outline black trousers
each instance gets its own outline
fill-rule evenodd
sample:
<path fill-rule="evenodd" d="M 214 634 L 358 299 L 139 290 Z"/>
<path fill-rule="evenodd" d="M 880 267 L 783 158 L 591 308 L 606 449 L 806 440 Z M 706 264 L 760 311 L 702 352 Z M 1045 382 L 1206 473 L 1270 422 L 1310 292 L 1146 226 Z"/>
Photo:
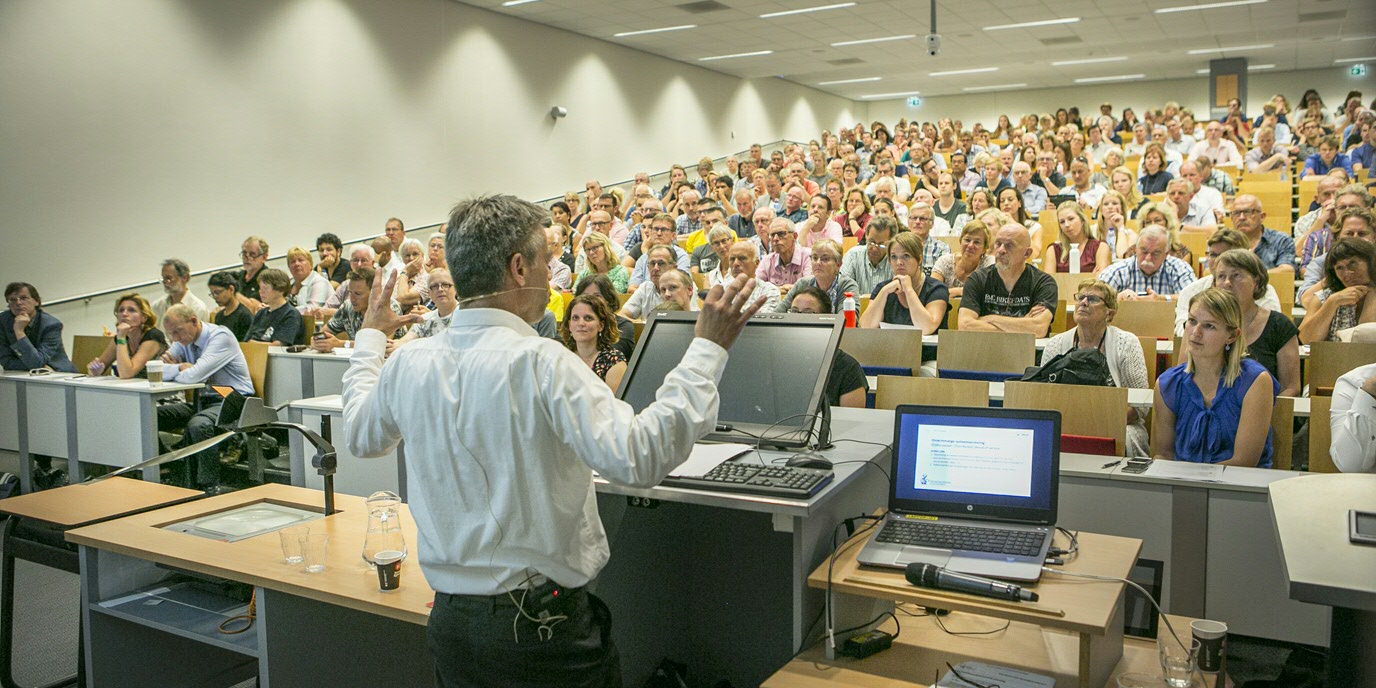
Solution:
<path fill-rule="evenodd" d="M 475 687 L 511 688 L 564 686 L 583 688 L 619 688 L 622 684 L 619 655 L 610 637 L 611 621 L 607 605 L 584 589 L 568 590 L 563 613 L 570 618 L 555 624 L 544 638 L 538 624 L 519 615 L 518 607 L 505 595 L 491 597 L 436 594 L 427 629 L 428 645 L 435 662 L 437 685 L 444 688 Z"/>
<path fill-rule="evenodd" d="M 188 446 L 215 436 L 215 423 L 219 416 L 222 400 L 216 395 L 213 400 L 207 400 L 199 410 L 185 402 L 163 404 L 157 407 L 158 430 L 164 432 L 184 432 L 180 446 Z M 220 467 L 217 448 L 198 453 L 186 459 L 195 467 L 191 469 L 197 487 L 206 488 L 218 486 L 220 482 Z"/>

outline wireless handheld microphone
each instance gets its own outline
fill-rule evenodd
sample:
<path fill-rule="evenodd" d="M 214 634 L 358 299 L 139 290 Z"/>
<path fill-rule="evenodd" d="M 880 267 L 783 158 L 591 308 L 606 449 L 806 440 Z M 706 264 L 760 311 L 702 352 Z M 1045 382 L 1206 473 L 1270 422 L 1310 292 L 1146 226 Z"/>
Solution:
<path fill-rule="evenodd" d="M 991 579 L 949 571 L 945 568 L 925 563 L 914 562 L 907 565 L 905 572 L 906 580 L 915 586 L 970 594 L 1014 601 L 1038 601 L 1037 593 L 1025 590 L 1020 586 Z"/>

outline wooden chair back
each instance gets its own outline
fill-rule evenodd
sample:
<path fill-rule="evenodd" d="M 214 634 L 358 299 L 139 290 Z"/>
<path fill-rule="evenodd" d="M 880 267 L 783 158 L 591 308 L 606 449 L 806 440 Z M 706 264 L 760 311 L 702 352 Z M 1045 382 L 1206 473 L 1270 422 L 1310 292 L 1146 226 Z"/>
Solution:
<path fill-rule="evenodd" d="M 1050 333 L 1052 335 L 1059 334 L 1067 331 L 1068 327 L 1073 326 L 1073 321 L 1070 317 L 1067 300 L 1063 299 L 1058 299 L 1055 313 L 1051 324 Z"/>
<path fill-rule="evenodd" d="M 1282 266 L 1268 270 L 1268 280 L 1270 284 L 1276 291 L 1280 304 L 1282 313 L 1288 317 L 1292 316 L 1296 296 L 1295 283 L 1295 271 L 1288 267 Z"/>
<path fill-rule="evenodd" d="M 1169 357 L 1170 367 L 1173 367 L 1184 362 L 1184 357 L 1185 353 L 1182 338 L 1175 335 L 1172 339 L 1173 344 L 1172 351 Z"/>
<path fill-rule="evenodd" d="M 843 237 L 842 243 L 843 255 L 851 249 L 858 245 L 858 239 L 853 236 Z"/>
<path fill-rule="evenodd" d="M 309 342 L 311 337 L 317 330 L 317 321 L 315 317 L 311 315 L 302 315 L 302 331 L 307 342 Z"/>
<path fill-rule="evenodd" d="M 1155 390 L 1156 384 L 1156 380 L 1159 374 L 1158 368 L 1157 343 L 1157 339 L 1153 337 L 1141 336 L 1137 336 L 1143 351 L 1147 379 L 1151 388 Z"/>
<path fill-rule="evenodd" d="M 949 330 L 938 331 L 938 369 L 1018 373 L 1035 364 L 1035 337 L 1028 333 L 1015 333 Z"/>
<path fill-rule="evenodd" d="M 1191 267 L 1197 275 L 1203 275 L 1202 259 L 1208 255 L 1207 241 L 1213 232 L 1202 232 L 1190 231 L 1190 232 L 1177 232 L 1177 240 L 1190 251 L 1194 258 L 1194 263 Z"/>
<path fill-rule="evenodd" d="M 961 249 L 960 244 L 960 237 L 958 236 L 945 236 L 937 237 L 937 239 L 946 244 L 953 254 L 959 255 Z"/>
<path fill-rule="evenodd" d="M 249 375 L 254 387 L 254 392 L 256 396 L 262 397 L 267 389 L 266 380 L 268 365 L 268 354 L 270 343 L 252 341 L 250 342 L 241 342 L 240 345 L 248 367 Z"/>
<path fill-rule="evenodd" d="M 1294 398 L 1288 397 L 1277 397 L 1275 401 L 1271 423 L 1273 451 L 1272 456 L 1272 468 L 1284 470 L 1290 470 L 1292 466 L 1292 455 L 1294 420 Z"/>
<path fill-rule="evenodd" d="M 867 366 L 911 369 L 914 375 L 922 364 L 922 334 L 921 330 L 850 328 L 844 330 L 838 347 L 853 357 L 863 366 Z"/>
<path fill-rule="evenodd" d="M 1339 377 L 1359 366 L 1369 364 L 1376 360 L 1376 343 L 1336 342 L 1315 342 L 1310 345 L 1310 354 L 1305 363 L 1305 381 L 1310 387 L 1310 396 L 1319 396 L 1315 391 L 1323 387 L 1331 391 Z"/>
<path fill-rule="evenodd" d="M 947 323 L 949 329 L 955 330 L 959 330 L 959 325 L 961 301 L 961 297 L 952 297 L 949 302 Z"/>
<path fill-rule="evenodd" d="M 1058 299 L 1067 303 L 1073 303 L 1073 297 L 1078 291 L 1080 284 L 1085 281 L 1094 277 L 1092 274 L 1082 273 L 1076 274 L 1059 272 L 1049 275 L 1056 281 L 1058 292 Z"/>
<path fill-rule="evenodd" d="M 901 404 L 918 404 L 982 408 L 989 406 L 989 384 L 983 381 L 879 375 L 877 379 L 875 408 L 892 410 Z"/>
<path fill-rule="evenodd" d="M 1298 200 L 1302 209 L 1307 208 L 1314 198 L 1317 192 L 1318 183 L 1321 179 L 1314 179 L 1310 180 L 1300 180 L 1297 182 Z M 1302 212 L 1301 215 L 1306 214 Z"/>
<path fill-rule="evenodd" d="M 870 295 L 861 295 L 858 299 L 858 314 L 863 315 L 870 303 L 871 299 Z"/>
<path fill-rule="evenodd" d="M 698 290 L 706 290 L 708 287 L 708 278 L 706 274 L 698 272 L 699 273 L 689 273 L 692 275 L 695 285 Z"/>
<path fill-rule="evenodd" d="M 1061 433 L 1113 438 L 1116 456 L 1124 456 L 1126 451 L 1126 420 L 1128 408 L 1128 389 L 1121 387 L 1106 387 L 1010 381 L 1004 384 L 1004 408 L 1039 409 L 1055 410 L 1061 413 Z"/>
<path fill-rule="evenodd" d="M 89 364 L 103 353 L 113 338 L 99 335 L 75 335 L 73 339 L 73 346 L 70 358 L 76 370 L 80 373 L 85 373 Z M 104 374 L 109 374 L 114 366 L 108 366 Z"/>
<path fill-rule="evenodd" d="M 1283 181 L 1285 172 L 1283 169 L 1275 169 L 1270 171 L 1262 172 L 1257 171 L 1249 172 L 1244 171 L 1240 176 L 1241 182 L 1276 182 Z"/>
<path fill-rule="evenodd" d="M 617 293 L 618 309 L 624 306 L 631 296 L 631 294 L 625 293 Z"/>
<path fill-rule="evenodd" d="M 1309 472 L 1334 473 L 1339 472 L 1330 455 L 1331 432 L 1330 417 L 1332 396 L 1311 396 L 1310 401 L 1309 444 Z"/>
<path fill-rule="evenodd" d="M 1111 324 L 1140 337 L 1169 338 L 1174 336 L 1175 306 L 1174 302 L 1162 301 L 1136 300 L 1129 301 L 1121 300 L 1118 304 L 1118 311 Z"/>

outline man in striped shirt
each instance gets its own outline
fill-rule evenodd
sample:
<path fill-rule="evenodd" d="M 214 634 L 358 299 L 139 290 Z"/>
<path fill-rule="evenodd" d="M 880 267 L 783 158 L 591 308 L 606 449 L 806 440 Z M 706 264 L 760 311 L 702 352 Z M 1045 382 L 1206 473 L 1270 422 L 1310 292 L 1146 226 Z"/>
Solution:
<path fill-rule="evenodd" d="M 1140 299 L 1170 301 L 1195 279 L 1194 271 L 1181 259 L 1169 256 L 1170 242 L 1167 230 L 1159 225 L 1149 225 L 1142 230 L 1137 244 L 1135 256 L 1114 263 L 1100 273 L 1099 278 L 1119 292 L 1119 299 L 1132 300 Z"/>

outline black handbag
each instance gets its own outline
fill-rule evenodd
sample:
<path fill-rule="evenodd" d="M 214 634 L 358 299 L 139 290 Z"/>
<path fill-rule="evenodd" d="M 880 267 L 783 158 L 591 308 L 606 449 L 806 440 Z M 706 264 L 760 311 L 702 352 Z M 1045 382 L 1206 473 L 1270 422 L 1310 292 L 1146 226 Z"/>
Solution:
<path fill-rule="evenodd" d="M 1113 386 L 1113 381 L 1105 355 L 1100 350 L 1093 348 L 1075 348 L 1067 352 L 1059 355 L 1039 366 L 1028 367 L 1020 381 L 1097 386 Z"/>

